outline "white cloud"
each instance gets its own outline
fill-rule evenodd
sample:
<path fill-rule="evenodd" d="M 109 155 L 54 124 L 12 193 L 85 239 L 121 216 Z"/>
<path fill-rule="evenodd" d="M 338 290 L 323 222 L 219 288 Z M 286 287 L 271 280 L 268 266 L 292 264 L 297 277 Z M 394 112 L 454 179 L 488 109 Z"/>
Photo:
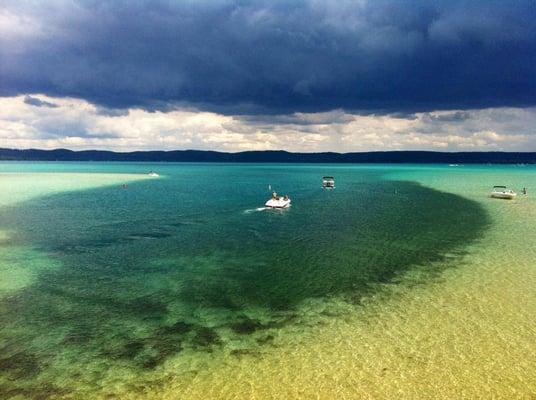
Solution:
<path fill-rule="evenodd" d="M 383 150 L 425 150 L 472 151 L 477 150 L 536 151 L 536 108 L 502 108 L 475 110 L 457 110 L 423 113 L 402 117 L 395 115 L 357 115 L 338 110 L 321 113 L 297 113 L 289 115 L 239 117 L 179 108 L 166 112 L 151 112 L 140 109 L 106 110 L 80 99 L 68 98 L 54 98 L 39 94 L 29 94 L 38 101 L 25 102 L 25 96 L 0 97 L 0 147 L 29 148 L 108 149 L 122 151 L 158 149 L 206 149 L 226 151 L 281 149 L 292 151 L 337 151 L 341 152 Z M 54 104 L 58 107 L 37 106 L 46 103 Z"/>

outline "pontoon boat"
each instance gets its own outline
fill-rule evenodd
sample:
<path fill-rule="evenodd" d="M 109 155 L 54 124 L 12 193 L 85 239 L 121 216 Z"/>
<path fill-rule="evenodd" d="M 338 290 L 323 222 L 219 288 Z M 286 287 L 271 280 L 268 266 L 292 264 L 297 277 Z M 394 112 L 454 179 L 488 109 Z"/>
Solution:
<path fill-rule="evenodd" d="M 335 187 L 335 185 L 334 178 L 330 176 L 326 176 L 322 178 L 322 184 L 323 188 L 330 189 L 334 189 Z"/>

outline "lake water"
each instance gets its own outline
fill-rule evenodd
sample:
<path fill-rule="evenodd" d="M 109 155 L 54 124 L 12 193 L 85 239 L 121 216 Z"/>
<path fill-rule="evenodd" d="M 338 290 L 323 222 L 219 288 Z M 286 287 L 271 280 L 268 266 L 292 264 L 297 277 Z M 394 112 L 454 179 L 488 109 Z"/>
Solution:
<path fill-rule="evenodd" d="M 536 392 L 536 359 L 530 349 L 536 345 L 536 261 L 536 197 L 536 168 L 531 166 L 349 165 L 67 163 L 5 163 L 0 163 L 0 388 L 1 398 L 357 398 L 498 396 L 525 398 Z M 518 191 L 527 186 L 529 194 L 512 201 L 490 200 L 488 194 L 494 184 L 508 184 Z M 262 210 L 271 188 L 292 198 L 292 207 L 284 210 Z M 336 189 L 323 190 L 320 182 L 323 175 L 335 176 Z M 147 177 L 148 170 L 157 170 L 160 178 Z"/>

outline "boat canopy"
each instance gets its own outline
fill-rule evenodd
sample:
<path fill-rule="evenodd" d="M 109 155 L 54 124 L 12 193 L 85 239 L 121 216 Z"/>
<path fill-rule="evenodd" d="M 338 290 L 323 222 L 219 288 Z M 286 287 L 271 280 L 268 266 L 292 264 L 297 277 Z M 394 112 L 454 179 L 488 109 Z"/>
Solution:
<path fill-rule="evenodd" d="M 496 185 L 497 186 L 493 186 L 493 188 L 497 188 L 506 189 L 506 186 Z"/>

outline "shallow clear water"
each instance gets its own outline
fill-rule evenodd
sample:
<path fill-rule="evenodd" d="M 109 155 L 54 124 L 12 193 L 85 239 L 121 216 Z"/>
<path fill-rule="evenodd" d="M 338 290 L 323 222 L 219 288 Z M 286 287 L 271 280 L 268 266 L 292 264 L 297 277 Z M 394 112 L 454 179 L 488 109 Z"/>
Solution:
<path fill-rule="evenodd" d="M 494 234 L 504 208 L 530 205 L 524 198 L 511 202 L 490 202 L 486 194 L 497 178 L 534 188 L 534 167 L 493 167 L 292 165 L 63 163 L 0 163 L 1 198 L 0 322 L 0 392 L 9 398 L 64 398 L 164 396 L 200 397 L 210 392 L 212 397 L 298 397 L 294 392 L 278 392 L 273 383 L 282 369 L 290 377 L 315 353 L 329 365 L 338 364 L 346 357 L 330 358 L 329 346 L 356 355 L 355 348 L 375 348 L 382 338 L 371 339 L 364 330 L 371 320 L 389 315 L 383 306 L 395 307 L 397 319 L 411 313 L 395 295 L 400 291 L 410 295 L 435 285 L 454 270 L 466 271 L 477 248 Z M 292 208 L 281 211 L 259 210 L 270 194 L 269 186 L 292 197 Z M 324 380 L 332 382 L 337 375 L 360 376 L 364 366 L 357 370 L 353 358 Z M 331 192 L 321 189 L 321 176 L 335 175 L 337 188 Z M 248 379 L 232 376 L 238 371 L 258 371 Z M 300 382 L 295 389 L 307 392 L 315 383 Z M 162 177 L 148 179 L 144 173 L 155 168 Z M 294 354 L 281 357 L 281 349 L 291 349 Z M 253 383 L 268 375 L 265 386 Z M 251 365 L 265 363 L 262 373 Z M 527 231 L 525 241 L 533 238 L 533 230 Z M 249 385 L 245 391 L 238 383 Z M 278 353 L 278 363 L 271 363 Z"/>

